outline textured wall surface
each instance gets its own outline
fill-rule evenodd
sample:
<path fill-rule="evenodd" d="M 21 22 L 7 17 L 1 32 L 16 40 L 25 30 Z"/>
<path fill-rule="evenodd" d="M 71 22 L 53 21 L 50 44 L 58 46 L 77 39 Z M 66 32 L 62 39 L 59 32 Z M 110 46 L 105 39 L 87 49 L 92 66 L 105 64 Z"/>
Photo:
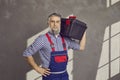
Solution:
<path fill-rule="evenodd" d="M 85 51 L 81 52 L 74 52 L 74 64 L 73 68 L 74 68 L 73 72 L 74 80 L 95 80 L 96 75 L 101 52 L 102 48 L 102 43 L 104 35 L 105 28 L 109 25 L 110 25 L 118 21 L 120 21 L 120 2 L 119 2 L 111 7 L 107 8 L 106 5 L 106 0 L 0 0 L 0 80 L 26 80 L 26 72 L 30 70 L 31 68 L 26 62 L 22 55 L 23 51 L 25 50 L 26 46 L 27 39 L 39 32 L 40 32 L 46 28 L 47 28 L 47 24 L 46 20 L 48 15 L 53 12 L 57 12 L 60 13 L 65 17 L 71 14 L 73 14 L 77 16 L 77 18 L 83 21 L 88 24 L 87 35 L 87 42 Z M 37 55 L 36 58 L 38 58 Z"/>

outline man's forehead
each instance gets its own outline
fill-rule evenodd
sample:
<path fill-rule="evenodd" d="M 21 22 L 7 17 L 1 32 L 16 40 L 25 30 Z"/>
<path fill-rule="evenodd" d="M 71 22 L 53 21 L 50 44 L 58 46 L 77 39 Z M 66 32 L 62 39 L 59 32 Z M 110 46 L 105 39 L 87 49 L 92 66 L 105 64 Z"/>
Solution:
<path fill-rule="evenodd" d="M 54 20 L 60 20 L 60 17 L 58 16 L 54 16 L 54 15 L 49 18 L 52 20 L 56 19 Z"/>

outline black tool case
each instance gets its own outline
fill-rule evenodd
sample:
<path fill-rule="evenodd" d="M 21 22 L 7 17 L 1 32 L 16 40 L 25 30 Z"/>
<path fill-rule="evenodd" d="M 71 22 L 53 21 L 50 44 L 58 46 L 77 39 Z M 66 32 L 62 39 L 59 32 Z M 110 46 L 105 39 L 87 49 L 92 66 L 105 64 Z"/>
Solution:
<path fill-rule="evenodd" d="M 71 18 L 62 18 L 61 21 L 61 29 L 60 34 L 63 36 L 75 39 L 80 40 L 81 40 L 84 33 L 87 28 L 87 27 L 86 23 L 83 22 L 77 19 Z"/>

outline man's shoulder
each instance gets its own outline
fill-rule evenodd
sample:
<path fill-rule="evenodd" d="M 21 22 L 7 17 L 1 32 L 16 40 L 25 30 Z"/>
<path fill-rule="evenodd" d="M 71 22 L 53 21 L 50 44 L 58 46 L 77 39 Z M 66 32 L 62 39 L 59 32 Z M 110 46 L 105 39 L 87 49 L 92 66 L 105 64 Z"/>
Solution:
<path fill-rule="evenodd" d="M 76 41 L 76 40 L 68 37 L 64 37 L 64 39 L 68 42 L 72 42 Z"/>
<path fill-rule="evenodd" d="M 41 34 L 35 39 L 45 39 L 46 37 L 46 33 L 45 34 Z"/>
<path fill-rule="evenodd" d="M 67 40 L 71 40 L 71 38 L 63 36 L 64 39 Z"/>

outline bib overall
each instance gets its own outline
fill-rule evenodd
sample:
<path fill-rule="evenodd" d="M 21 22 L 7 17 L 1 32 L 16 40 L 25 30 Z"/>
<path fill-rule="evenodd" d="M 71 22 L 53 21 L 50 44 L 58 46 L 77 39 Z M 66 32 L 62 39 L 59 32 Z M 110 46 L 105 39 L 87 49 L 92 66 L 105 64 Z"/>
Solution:
<path fill-rule="evenodd" d="M 63 46 L 63 49 L 65 50 L 59 51 L 55 51 L 54 43 L 52 41 L 48 33 L 47 32 L 46 36 L 49 42 L 50 42 L 51 50 L 52 48 L 51 56 L 50 60 L 49 67 L 51 74 L 46 77 L 43 76 L 43 80 L 70 80 L 68 78 L 68 74 L 66 70 L 68 59 L 68 57 L 66 47 L 65 41 L 63 37 L 61 37 L 62 42 Z"/>

